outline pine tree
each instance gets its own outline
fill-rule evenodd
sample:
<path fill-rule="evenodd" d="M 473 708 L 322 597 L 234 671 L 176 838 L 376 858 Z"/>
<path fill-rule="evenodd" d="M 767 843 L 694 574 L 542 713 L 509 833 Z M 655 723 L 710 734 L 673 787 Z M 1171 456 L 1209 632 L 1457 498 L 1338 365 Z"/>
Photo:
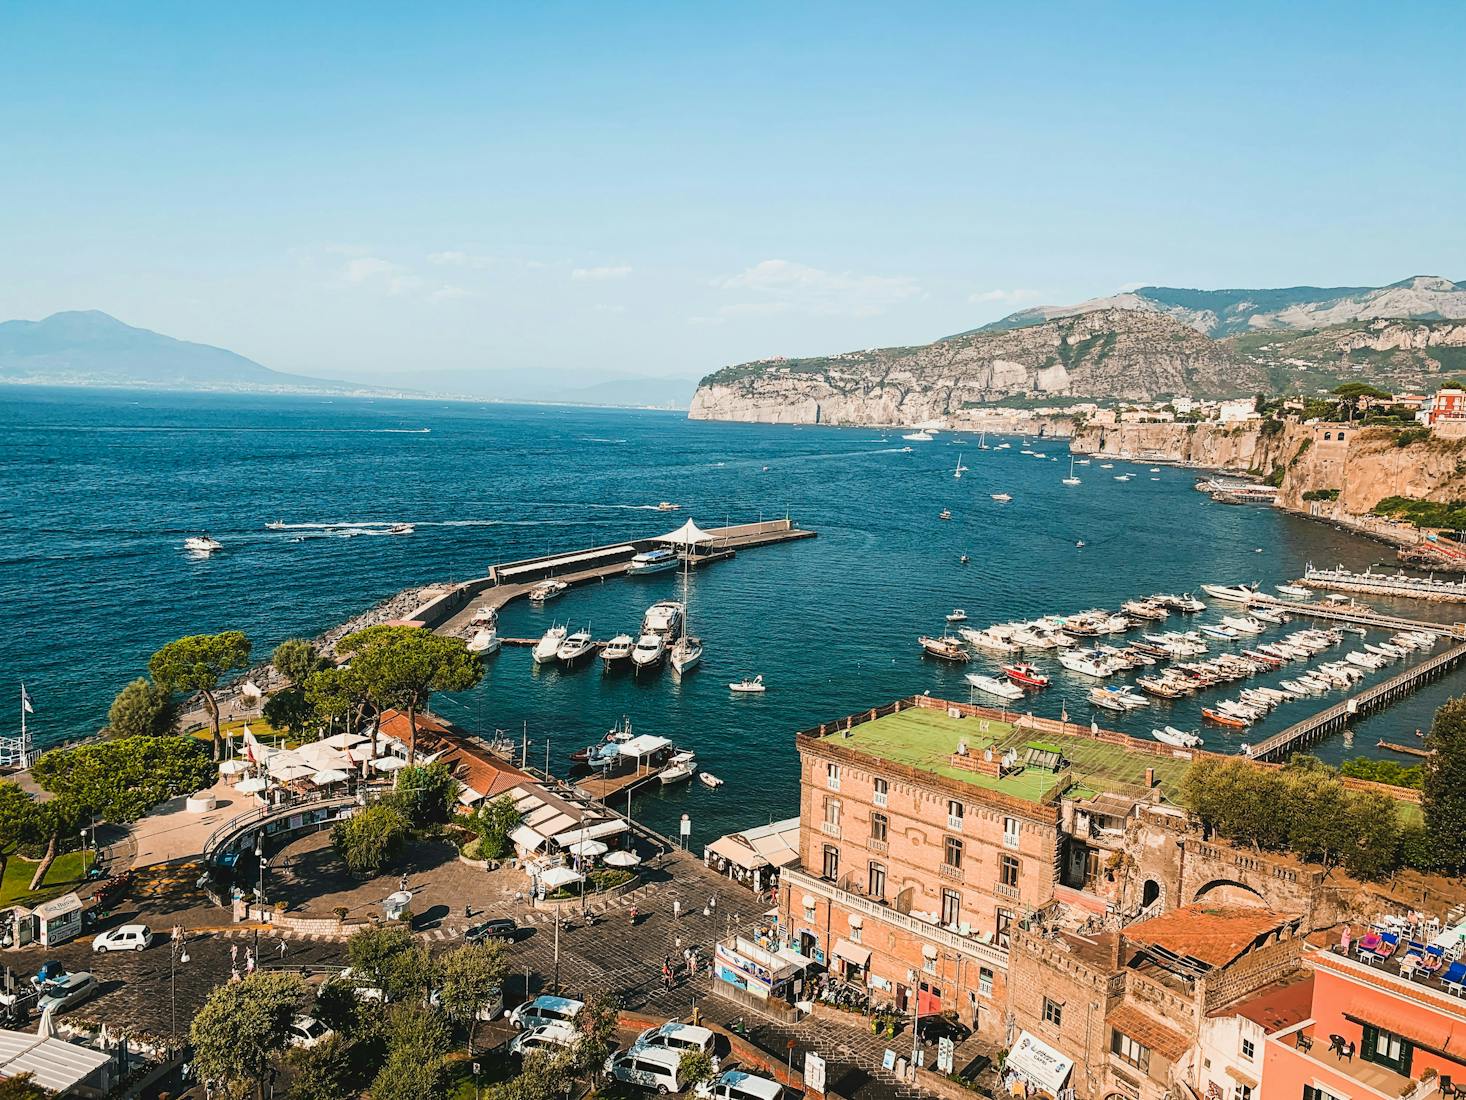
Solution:
<path fill-rule="evenodd" d="M 1466 865 L 1466 695 L 1449 701 L 1437 711 L 1425 744 L 1432 754 L 1426 760 L 1423 790 L 1424 817 L 1428 832 L 1442 869 L 1458 870 Z"/>

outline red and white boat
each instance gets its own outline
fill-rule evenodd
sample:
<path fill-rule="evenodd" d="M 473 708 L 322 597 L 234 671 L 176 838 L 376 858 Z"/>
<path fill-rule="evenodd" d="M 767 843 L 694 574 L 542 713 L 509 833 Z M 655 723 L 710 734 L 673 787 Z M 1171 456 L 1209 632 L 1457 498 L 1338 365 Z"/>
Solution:
<path fill-rule="evenodd" d="M 1028 663 L 1016 663 L 1008 666 L 1003 666 L 1002 670 L 1011 681 L 1026 688 L 1040 689 L 1049 686 L 1049 678 L 1041 673 L 1032 665 Z"/>
<path fill-rule="evenodd" d="M 1221 725 L 1236 728 L 1245 728 L 1251 724 L 1247 720 L 1239 716 L 1208 708 L 1202 708 L 1203 718 Z"/>

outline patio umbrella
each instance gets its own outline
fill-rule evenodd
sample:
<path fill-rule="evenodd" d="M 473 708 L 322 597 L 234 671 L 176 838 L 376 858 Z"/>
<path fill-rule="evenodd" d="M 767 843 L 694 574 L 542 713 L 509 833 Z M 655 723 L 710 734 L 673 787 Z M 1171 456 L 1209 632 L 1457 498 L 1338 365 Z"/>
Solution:
<path fill-rule="evenodd" d="M 246 760 L 227 760 L 220 763 L 218 769 L 221 775 L 233 775 L 248 771 L 250 766 Z"/>
<path fill-rule="evenodd" d="M 277 764 L 272 764 L 269 769 L 272 777 L 287 782 L 313 775 L 316 770 L 309 765 L 302 762 L 287 761 Z"/>
<path fill-rule="evenodd" d="M 234 788 L 241 793 L 251 794 L 262 792 L 269 788 L 269 783 L 267 779 L 256 777 L 244 779 Z"/>
<path fill-rule="evenodd" d="M 317 786 L 325 786 L 349 779 L 347 772 L 335 769 L 327 769 L 315 773 L 312 777 L 312 782 Z"/>
<path fill-rule="evenodd" d="M 334 749 L 346 749 L 371 739 L 367 736 L 357 733 L 348 733 L 342 732 L 323 739 L 322 743 Z"/>
<path fill-rule="evenodd" d="M 598 840 L 591 839 L 580 841 L 569 846 L 568 851 L 574 855 L 583 859 L 593 859 L 607 853 L 609 849 L 606 844 Z"/>
<path fill-rule="evenodd" d="M 394 756 L 386 756 L 373 761 L 373 767 L 379 771 L 388 773 L 394 771 L 399 770 L 408 766 L 405 760 Z"/>
<path fill-rule="evenodd" d="M 640 857 L 631 851 L 619 850 L 605 856 L 603 861 L 606 865 L 616 867 L 630 867 L 638 865 L 641 861 Z"/>

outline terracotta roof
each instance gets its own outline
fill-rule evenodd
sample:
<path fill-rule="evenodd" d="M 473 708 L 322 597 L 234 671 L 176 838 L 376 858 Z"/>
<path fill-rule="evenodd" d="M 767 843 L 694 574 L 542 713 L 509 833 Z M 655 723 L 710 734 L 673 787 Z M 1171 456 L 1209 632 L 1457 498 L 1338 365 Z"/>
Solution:
<path fill-rule="evenodd" d="M 1123 1002 L 1106 1014 L 1106 1021 L 1110 1026 L 1173 1062 L 1178 1060 L 1191 1048 L 1192 1040 L 1185 1035 L 1161 1023 L 1132 1005 Z"/>
<path fill-rule="evenodd" d="M 417 714 L 417 752 L 423 756 L 439 752 L 438 760 L 447 763 L 454 777 L 467 787 L 489 799 L 533 780 L 532 776 L 498 757 L 474 741 L 471 736 L 451 723 L 430 714 Z M 406 713 L 386 709 L 379 718 L 379 730 L 406 742 L 409 728 Z"/>
<path fill-rule="evenodd" d="M 378 721 L 378 727 L 381 733 L 395 737 L 406 742 L 410 728 L 406 713 L 395 709 L 388 709 L 381 712 Z M 457 731 L 455 727 L 431 714 L 419 713 L 415 715 L 417 731 L 420 737 L 426 734 L 442 735 Z"/>
<path fill-rule="evenodd" d="M 1212 1018 L 1236 1015 L 1260 1025 L 1266 1034 L 1271 1034 L 1306 1020 L 1311 1016 L 1314 983 L 1312 972 L 1301 970 L 1266 987 L 1253 996 L 1229 1008 L 1211 1014 Z"/>
<path fill-rule="evenodd" d="M 1126 926 L 1123 933 L 1126 939 L 1133 943 L 1157 947 L 1175 956 L 1197 960 L 1211 968 L 1223 966 L 1235 959 L 1251 946 L 1256 939 L 1298 919 L 1260 906 L 1208 906 L 1198 904 L 1175 909 L 1161 915 Z"/>

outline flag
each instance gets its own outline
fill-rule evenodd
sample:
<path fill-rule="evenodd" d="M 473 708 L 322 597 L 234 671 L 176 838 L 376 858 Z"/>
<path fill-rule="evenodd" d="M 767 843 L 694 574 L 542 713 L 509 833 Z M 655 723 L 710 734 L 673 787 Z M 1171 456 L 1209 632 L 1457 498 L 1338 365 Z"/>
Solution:
<path fill-rule="evenodd" d="M 32 699 L 23 683 L 21 685 L 21 704 L 23 712 L 27 714 L 34 714 L 34 709 Z"/>
<path fill-rule="evenodd" d="M 263 755 L 257 756 L 255 751 L 262 748 L 257 739 L 246 724 L 243 728 L 243 742 L 247 758 L 252 764 L 259 764 Z"/>

